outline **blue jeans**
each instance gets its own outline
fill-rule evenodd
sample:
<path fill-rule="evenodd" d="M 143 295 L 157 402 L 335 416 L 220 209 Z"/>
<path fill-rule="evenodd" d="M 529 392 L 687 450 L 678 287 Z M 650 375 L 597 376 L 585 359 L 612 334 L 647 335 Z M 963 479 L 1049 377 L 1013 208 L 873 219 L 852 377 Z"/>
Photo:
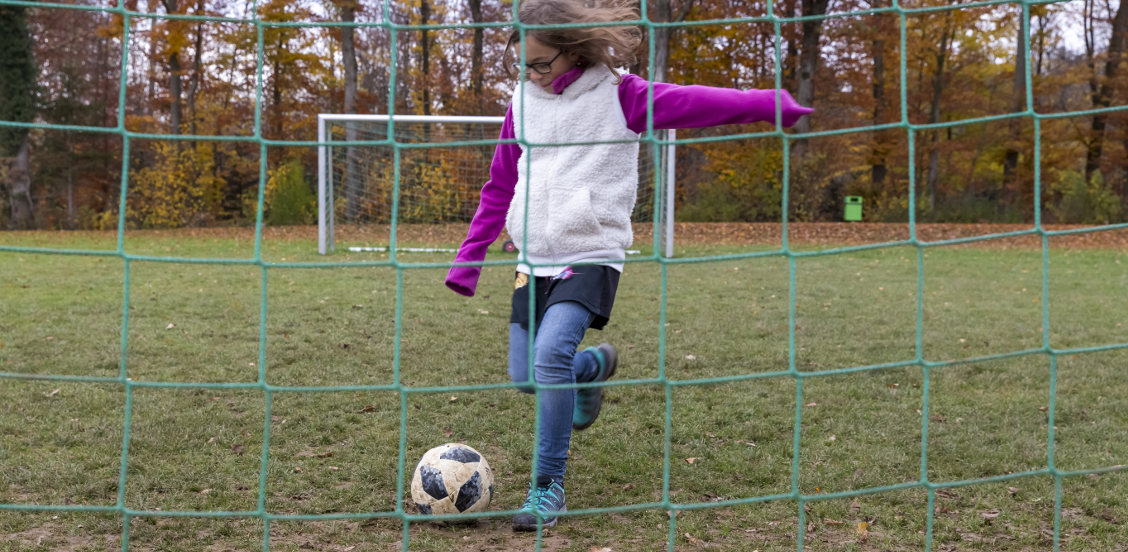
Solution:
<path fill-rule="evenodd" d="M 586 351 L 576 351 L 595 315 L 577 302 L 561 302 L 549 307 L 536 331 L 533 355 L 533 374 L 537 384 L 570 384 L 594 381 L 598 373 L 598 365 L 594 355 Z M 551 389 L 541 391 L 539 406 L 540 420 L 538 474 L 563 478 L 572 428 L 572 420 L 576 389 Z M 510 323 L 509 372 L 512 381 L 519 384 L 529 382 L 528 349 L 528 332 L 515 323 Z M 535 393 L 532 387 L 518 387 L 522 393 Z"/>

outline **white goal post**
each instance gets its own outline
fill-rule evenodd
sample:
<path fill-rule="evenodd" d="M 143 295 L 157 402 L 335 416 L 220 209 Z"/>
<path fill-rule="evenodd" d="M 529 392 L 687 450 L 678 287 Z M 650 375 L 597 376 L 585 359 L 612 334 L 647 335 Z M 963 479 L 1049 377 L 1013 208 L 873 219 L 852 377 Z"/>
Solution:
<path fill-rule="evenodd" d="M 477 202 L 477 192 L 488 179 L 494 145 L 456 148 L 400 148 L 400 181 L 394 178 L 392 148 L 385 146 L 335 146 L 332 142 L 388 140 L 390 115 L 318 114 L 318 252 L 323 255 L 335 249 L 335 223 L 340 215 L 350 224 L 383 223 L 390 221 L 392 192 L 398 185 L 400 194 L 399 221 L 432 223 L 469 222 Z M 475 141 L 497 141 L 504 117 L 394 115 L 392 134 L 397 144 Z M 651 148 L 641 147 L 640 162 L 651 168 L 639 177 L 650 196 L 640 194 L 639 203 L 653 206 L 635 210 L 646 221 L 653 220 L 653 212 L 658 211 L 659 231 L 664 237 L 666 257 L 673 257 L 673 241 L 675 146 L 671 144 L 660 150 L 660 157 L 654 160 Z M 671 141 L 675 138 L 674 130 L 657 132 L 666 133 Z M 400 251 L 409 251 L 413 248 L 396 248 Z M 657 204 L 660 195 L 665 205 Z M 653 193 L 662 188 L 664 193 Z"/>

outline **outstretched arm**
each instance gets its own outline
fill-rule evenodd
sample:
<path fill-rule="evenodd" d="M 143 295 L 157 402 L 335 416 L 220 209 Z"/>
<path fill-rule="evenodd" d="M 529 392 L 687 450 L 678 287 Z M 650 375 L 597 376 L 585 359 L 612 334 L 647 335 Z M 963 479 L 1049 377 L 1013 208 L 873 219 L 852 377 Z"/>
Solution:
<path fill-rule="evenodd" d="M 518 161 L 521 155 L 520 146 L 515 143 L 499 143 L 496 148 L 490 171 L 490 180 L 482 187 L 480 203 L 471 223 L 467 237 L 460 247 L 454 262 L 479 262 L 485 259 L 488 247 L 497 239 L 505 225 L 505 220 L 514 192 L 518 178 Z M 464 296 L 473 296 L 481 271 L 481 266 L 456 266 L 451 268 L 445 281 L 447 287 Z M 509 140 L 515 137 L 511 107 L 506 114 L 499 140 Z"/>
<path fill-rule="evenodd" d="M 758 90 L 741 90 L 694 85 L 684 86 L 655 82 L 654 86 L 653 107 L 653 129 L 672 129 L 699 128 L 719 125 L 761 122 L 775 122 L 776 104 L 776 89 Z M 645 133 L 647 126 L 647 115 L 648 81 L 636 75 L 623 75 L 618 92 L 628 128 L 635 133 Z M 813 109 L 800 106 L 786 90 L 780 90 L 783 126 L 791 127 L 804 115 L 811 113 Z"/>

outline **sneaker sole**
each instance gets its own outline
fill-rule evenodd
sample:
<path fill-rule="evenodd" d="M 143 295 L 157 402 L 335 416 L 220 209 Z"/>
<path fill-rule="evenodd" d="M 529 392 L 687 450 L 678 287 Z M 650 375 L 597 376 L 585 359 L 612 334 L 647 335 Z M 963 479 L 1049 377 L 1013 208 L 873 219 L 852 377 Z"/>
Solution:
<path fill-rule="evenodd" d="M 578 425 L 573 424 L 573 430 L 580 431 L 587 429 L 597 420 L 600 413 L 604 395 L 602 389 L 600 389 L 600 393 L 598 398 L 595 403 L 594 411 L 590 419 L 586 424 Z"/>
<path fill-rule="evenodd" d="M 537 525 L 534 517 L 534 523 L 530 524 L 519 524 L 515 521 L 513 525 L 513 531 L 537 531 Z M 554 527 L 558 524 L 559 517 L 554 517 L 551 522 L 546 521 L 542 526 L 547 529 Z M 566 512 L 568 508 L 564 507 L 560 512 Z"/>

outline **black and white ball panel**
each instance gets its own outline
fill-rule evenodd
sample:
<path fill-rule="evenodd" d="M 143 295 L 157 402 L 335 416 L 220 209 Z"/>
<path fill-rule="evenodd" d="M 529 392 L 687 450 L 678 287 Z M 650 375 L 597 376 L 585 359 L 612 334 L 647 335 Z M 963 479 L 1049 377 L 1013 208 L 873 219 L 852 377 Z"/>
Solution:
<path fill-rule="evenodd" d="M 411 490 L 413 499 L 422 514 L 446 514 L 485 511 L 493 498 L 493 476 L 486 460 L 473 448 L 456 443 L 439 446 L 426 452 L 420 461 L 413 476 Z"/>

